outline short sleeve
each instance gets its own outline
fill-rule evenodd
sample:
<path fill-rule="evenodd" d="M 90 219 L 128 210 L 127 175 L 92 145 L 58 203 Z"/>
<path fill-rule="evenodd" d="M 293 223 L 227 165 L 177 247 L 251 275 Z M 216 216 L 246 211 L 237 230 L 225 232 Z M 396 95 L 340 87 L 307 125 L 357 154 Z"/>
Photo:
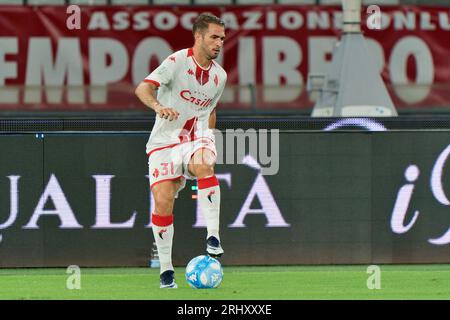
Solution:
<path fill-rule="evenodd" d="M 154 84 L 158 87 L 162 85 L 169 86 L 174 76 L 177 64 L 177 60 L 175 54 L 168 57 L 155 69 L 144 79 L 144 82 L 149 82 Z"/>

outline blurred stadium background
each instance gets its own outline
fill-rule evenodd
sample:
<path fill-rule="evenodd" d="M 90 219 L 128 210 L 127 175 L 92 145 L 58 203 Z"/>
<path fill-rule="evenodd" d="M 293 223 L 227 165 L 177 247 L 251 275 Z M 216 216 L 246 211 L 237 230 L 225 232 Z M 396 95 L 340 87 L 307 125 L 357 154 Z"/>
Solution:
<path fill-rule="evenodd" d="M 367 59 L 379 70 L 399 116 L 374 118 L 311 118 L 316 96 L 306 90 L 308 73 L 326 73 L 331 61 L 333 47 L 342 32 L 341 0 L 0 0 L 0 203 L 0 267 L 145 267 L 151 264 L 153 238 L 150 228 L 151 197 L 148 187 L 145 145 L 154 120 L 153 112 L 145 108 L 134 95 L 134 87 L 170 53 L 192 45 L 190 22 L 197 12 L 210 11 L 224 18 L 228 27 L 224 51 L 218 59 L 228 73 L 228 84 L 218 108 L 218 130 L 243 130 L 224 139 L 231 143 L 238 165 L 228 163 L 216 165 L 222 191 L 222 237 L 227 254 L 221 260 L 225 266 L 255 265 L 424 264 L 450 263 L 450 221 L 449 208 L 450 172 L 446 163 L 450 150 L 450 69 L 449 64 L 450 0 L 363 0 L 362 29 L 372 56 Z M 175 204 L 176 230 L 174 242 L 174 262 L 180 268 L 193 257 L 204 252 L 204 224 L 196 202 L 196 183 L 192 180 Z M 386 19 L 381 30 L 370 30 L 364 25 L 368 5 L 378 5 Z M 71 14 L 65 10 L 71 4 L 81 5 L 81 29 L 69 29 L 66 23 Z M 268 153 L 251 151 L 251 143 L 259 146 L 267 136 L 270 140 Z M 260 167 L 277 166 L 277 175 L 263 175 Z M 447 275 L 439 288 L 448 296 Z M 239 145 L 240 138 L 247 143 L 246 148 Z"/>

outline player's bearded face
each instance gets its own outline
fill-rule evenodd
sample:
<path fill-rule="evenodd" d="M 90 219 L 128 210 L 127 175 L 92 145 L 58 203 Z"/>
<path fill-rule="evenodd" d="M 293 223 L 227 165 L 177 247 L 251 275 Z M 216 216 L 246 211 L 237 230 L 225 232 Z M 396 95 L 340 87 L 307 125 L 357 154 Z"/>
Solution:
<path fill-rule="evenodd" d="M 201 46 L 208 60 L 212 60 L 217 58 L 223 46 L 225 36 L 225 32 L 224 27 L 220 26 L 221 25 L 210 24 L 208 30 L 201 36 L 202 42 Z"/>

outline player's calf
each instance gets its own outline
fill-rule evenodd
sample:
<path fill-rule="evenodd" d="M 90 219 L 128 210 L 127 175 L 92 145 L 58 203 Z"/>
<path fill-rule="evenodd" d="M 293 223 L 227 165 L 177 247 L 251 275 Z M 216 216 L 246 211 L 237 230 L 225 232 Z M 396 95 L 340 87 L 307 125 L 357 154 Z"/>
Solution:
<path fill-rule="evenodd" d="M 152 213 L 151 219 L 152 223 L 152 229 L 160 260 L 161 288 L 173 287 L 172 281 L 169 281 L 171 276 L 173 280 L 172 247 L 174 231 L 173 221 L 174 217 L 172 213 L 174 201 L 175 185 L 174 181 L 165 181 L 153 186 L 152 191 L 155 201 L 155 207 L 156 211 Z"/>
<path fill-rule="evenodd" d="M 215 153 L 205 147 L 196 151 L 191 159 L 189 166 L 190 171 L 197 177 L 198 187 L 198 199 L 201 210 L 205 218 L 207 229 L 207 246 L 206 250 L 208 254 L 213 257 L 220 257 L 224 252 L 220 243 L 219 231 L 220 205 L 221 196 L 219 183 L 217 178 L 214 174 Z"/>

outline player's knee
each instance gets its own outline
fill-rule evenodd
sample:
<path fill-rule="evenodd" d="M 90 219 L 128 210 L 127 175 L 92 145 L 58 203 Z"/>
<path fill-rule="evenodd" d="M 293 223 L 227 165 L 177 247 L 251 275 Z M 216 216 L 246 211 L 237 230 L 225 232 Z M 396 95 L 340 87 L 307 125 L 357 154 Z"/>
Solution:
<path fill-rule="evenodd" d="M 193 174 L 198 178 L 203 178 L 207 176 L 210 176 L 214 174 L 214 166 L 209 164 L 203 163 L 202 164 L 198 164 L 193 166 Z"/>
<path fill-rule="evenodd" d="M 190 163 L 194 165 L 203 165 L 214 166 L 214 165 L 216 161 L 216 157 L 214 153 L 210 150 L 206 148 L 202 148 L 202 149 L 196 151 L 191 160 Z"/>
<path fill-rule="evenodd" d="M 216 159 L 214 153 L 208 149 L 204 148 L 197 151 L 192 158 L 189 166 L 189 170 L 192 174 L 198 178 L 209 176 L 214 174 L 214 167 Z"/>
<path fill-rule="evenodd" d="M 202 164 L 213 167 L 215 165 L 216 159 L 216 155 L 211 151 L 207 149 L 203 149 L 204 152 L 202 154 Z"/>

